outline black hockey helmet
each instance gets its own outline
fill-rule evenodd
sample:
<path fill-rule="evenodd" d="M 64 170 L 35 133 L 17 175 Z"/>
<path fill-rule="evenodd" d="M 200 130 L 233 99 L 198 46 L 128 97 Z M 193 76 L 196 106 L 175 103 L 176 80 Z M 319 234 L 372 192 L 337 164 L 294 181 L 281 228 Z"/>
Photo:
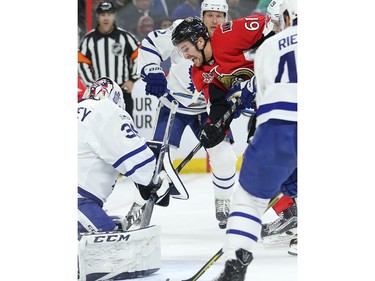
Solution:
<path fill-rule="evenodd" d="M 209 35 L 207 27 L 204 24 L 202 20 L 198 17 L 189 17 L 185 19 L 184 19 L 174 30 L 172 34 L 172 42 L 174 46 L 186 40 L 188 40 L 194 44 L 195 45 L 196 45 L 199 37 L 203 37 L 206 41 L 209 39 Z"/>
<path fill-rule="evenodd" d="M 112 13 L 116 12 L 116 9 L 113 3 L 109 1 L 104 1 L 99 4 L 96 10 L 97 15 L 98 14 L 103 13 Z"/>

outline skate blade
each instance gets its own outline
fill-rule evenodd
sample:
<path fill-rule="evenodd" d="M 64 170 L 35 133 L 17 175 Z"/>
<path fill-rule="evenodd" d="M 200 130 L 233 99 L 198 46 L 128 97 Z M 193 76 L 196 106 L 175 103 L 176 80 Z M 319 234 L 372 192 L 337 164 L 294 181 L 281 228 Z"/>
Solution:
<path fill-rule="evenodd" d="M 289 243 L 291 239 L 296 238 L 297 236 L 297 228 L 293 228 L 283 233 L 264 237 L 263 239 L 262 237 L 262 243 L 268 245 L 281 244 L 285 243 Z"/>

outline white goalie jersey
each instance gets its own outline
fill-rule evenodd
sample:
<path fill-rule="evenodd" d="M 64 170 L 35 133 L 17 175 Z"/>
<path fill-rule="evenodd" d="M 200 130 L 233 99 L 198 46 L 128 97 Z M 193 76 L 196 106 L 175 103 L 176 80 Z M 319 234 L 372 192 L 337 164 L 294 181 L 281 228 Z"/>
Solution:
<path fill-rule="evenodd" d="M 78 103 L 78 190 L 79 196 L 91 197 L 93 199 L 99 199 L 104 203 L 111 193 L 119 174 L 120 173 L 127 177 L 131 178 L 134 182 L 144 185 L 148 185 L 152 178 L 156 163 L 155 157 L 152 151 L 147 145 L 145 139 L 139 136 L 137 132 L 134 128 L 133 122 L 129 114 L 122 109 L 109 99 L 98 100 L 86 99 Z"/>
<path fill-rule="evenodd" d="M 154 63 L 160 66 L 161 62 L 171 58 L 171 66 L 167 78 L 169 93 L 160 98 L 161 102 L 171 109 L 171 101 L 175 99 L 180 103 L 177 112 L 190 115 L 195 115 L 206 111 L 207 105 L 203 93 L 197 92 L 191 78 L 192 62 L 183 58 L 173 44 L 171 40 L 173 29 L 183 20 L 175 20 L 170 28 L 163 30 L 156 30 L 149 33 L 147 37 L 143 41 L 138 54 L 137 69 L 137 73 L 139 76 L 143 67 L 148 64 Z"/>

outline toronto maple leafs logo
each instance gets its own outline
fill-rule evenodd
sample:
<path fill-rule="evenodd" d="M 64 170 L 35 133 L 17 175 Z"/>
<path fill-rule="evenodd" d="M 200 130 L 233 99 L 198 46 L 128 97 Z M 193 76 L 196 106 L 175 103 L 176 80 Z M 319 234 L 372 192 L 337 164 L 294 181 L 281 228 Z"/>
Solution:
<path fill-rule="evenodd" d="M 192 81 L 192 64 L 189 68 L 189 76 L 190 80 L 188 88 L 188 89 L 192 94 L 195 90 L 195 87 L 193 82 Z"/>

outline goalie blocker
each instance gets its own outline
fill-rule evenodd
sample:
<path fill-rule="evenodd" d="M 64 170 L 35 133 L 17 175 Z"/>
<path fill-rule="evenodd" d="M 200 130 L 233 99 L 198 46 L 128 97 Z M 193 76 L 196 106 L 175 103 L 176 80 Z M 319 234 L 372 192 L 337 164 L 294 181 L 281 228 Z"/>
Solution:
<path fill-rule="evenodd" d="M 188 200 L 189 195 L 183 183 L 173 167 L 172 162 L 170 158 L 169 148 L 168 144 L 165 148 L 165 153 L 163 159 L 162 168 L 162 172 L 160 174 L 166 175 L 168 180 L 169 184 L 164 184 L 162 180 L 161 185 L 152 187 L 152 183 L 148 186 L 144 186 L 136 183 L 136 185 L 141 195 L 144 200 L 148 200 L 152 193 L 156 194 L 157 198 L 156 204 L 162 206 L 168 206 L 170 196 L 176 199 Z M 147 141 L 147 144 L 154 153 L 156 158 L 158 158 L 163 144 L 162 142 L 154 141 Z M 163 180 L 163 176 L 159 177 Z"/>
<path fill-rule="evenodd" d="M 79 281 L 119 280 L 143 277 L 151 274 L 159 270 L 161 265 L 160 230 L 160 226 L 153 225 L 145 228 L 124 232 L 102 232 L 91 234 L 83 234 L 78 245 Z"/>

